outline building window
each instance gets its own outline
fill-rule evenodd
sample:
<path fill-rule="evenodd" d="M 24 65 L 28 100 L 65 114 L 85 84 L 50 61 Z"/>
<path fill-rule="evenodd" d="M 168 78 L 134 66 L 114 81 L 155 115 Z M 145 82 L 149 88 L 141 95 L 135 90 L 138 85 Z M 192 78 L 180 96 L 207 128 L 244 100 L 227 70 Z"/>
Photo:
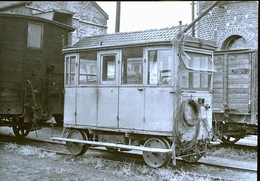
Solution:
<path fill-rule="evenodd" d="M 223 45 L 222 49 L 225 50 L 231 50 L 244 49 L 248 49 L 249 47 L 246 40 L 242 37 L 237 35 L 236 35 L 229 37 L 223 44 Z"/>
<path fill-rule="evenodd" d="M 43 35 L 43 24 L 40 23 L 28 22 L 28 34 L 27 47 L 30 48 L 42 49 Z"/>

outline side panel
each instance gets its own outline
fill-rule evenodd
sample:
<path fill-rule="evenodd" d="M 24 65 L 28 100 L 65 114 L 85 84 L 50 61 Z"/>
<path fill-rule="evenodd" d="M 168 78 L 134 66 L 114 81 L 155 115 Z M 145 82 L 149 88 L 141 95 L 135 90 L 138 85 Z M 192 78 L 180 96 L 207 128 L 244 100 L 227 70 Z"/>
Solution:
<path fill-rule="evenodd" d="M 174 94 L 170 93 L 172 89 L 173 88 L 166 88 L 156 87 L 158 88 L 150 87 L 146 87 L 145 92 L 145 103 L 144 108 L 145 106 L 145 120 L 144 127 L 142 127 L 146 130 L 153 131 L 172 131 L 173 127 L 173 112 L 177 106 L 173 104 L 174 97 Z"/>
<path fill-rule="evenodd" d="M 77 89 L 75 88 L 65 88 L 65 97 L 64 114 L 64 124 L 71 124 L 75 125 L 77 121 L 76 118 L 77 118 L 76 113 L 76 105 Z"/>
<path fill-rule="evenodd" d="M 0 20 L 0 81 L 0 114 L 5 114 L 14 115 L 23 113 L 23 100 L 24 98 L 23 93 L 25 82 L 23 78 L 24 74 L 23 69 L 24 47 L 26 39 L 26 34 L 27 28 L 25 19 L 1 17 Z"/>
<path fill-rule="evenodd" d="M 252 123 L 256 121 L 255 111 L 252 112 L 252 107 L 250 106 L 254 106 L 256 96 L 255 96 L 255 90 L 257 89 L 256 76 L 257 75 L 255 67 L 257 64 L 255 63 L 256 59 L 254 55 L 253 51 L 233 50 L 235 51 L 231 51 L 215 52 L 215 64 L 218 71 L 214 73 L 213 80 L 213 112 L 220 113 L 226 112 L 231 115 L 242 115 L 246 115 L 251 116 L 251 112 L 254 118 L 250 122 Z M 248 124 L 250 119 L 246 118 L 242 119 L 238 119 L 233 121 L 244 122 L 246 121 Z"/>
<path fill-rule="evenodd" d="M 144 88 L 140 86 L 141 87 L 123 87 L 119 88 L 119 128 L 124 128 L 139 129 L 139 130 L 144 128 Z"/>
<path fill-rule="evenodd" d="M 97 126 L 100 127 L 118 128 L 118 88 L 116 87 L 100 87 L 98 93 L 98 98 L 97 102 L 98 106 L 98 121 Z"/>
<path fill-rule="evenodd" d="M 77 90 L 77 115 L 76 124 L 79 125 L 97 126 L 97 89 L 95 88 L 89 88 L 91 87 L 86 88 L 82 87 L 83 88 L 78 87 Z"/>

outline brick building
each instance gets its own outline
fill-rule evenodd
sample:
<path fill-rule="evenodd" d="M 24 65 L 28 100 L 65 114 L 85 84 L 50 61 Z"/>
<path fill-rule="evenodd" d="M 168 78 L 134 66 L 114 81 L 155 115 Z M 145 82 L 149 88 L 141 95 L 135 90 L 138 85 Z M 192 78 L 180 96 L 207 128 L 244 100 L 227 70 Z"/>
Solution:
<path fill-rule="evenodd" d="M 0 13 L 10 13 L 19 14 L 40 16 L 45 18 L 54 20 L 59 21 L 65 21 L 60 18 L 66 19 L 66 22 L 63 22 L 75 28 L 75 30 L 72 34 L 71 44 L 73 44 L 81 38 L 85 36 L 98 35 L 107 33 L 107 24 L 108 16 L 104 10 L 94 1 L 0 1 Z"/>
<path fill-rule="evenodd" d="M 259 6 L 258 1 L 222 1 L 215 7 L 197 23 L 197 37 L 202 38 L 213 40 L 215 39 L 217 42 L 218 50 L 235 49 L 245 48 L 256 49 L 258 48 L 258 10 Z M 197 12 L 199 16 L 213 1 L 197 1 Z"/>

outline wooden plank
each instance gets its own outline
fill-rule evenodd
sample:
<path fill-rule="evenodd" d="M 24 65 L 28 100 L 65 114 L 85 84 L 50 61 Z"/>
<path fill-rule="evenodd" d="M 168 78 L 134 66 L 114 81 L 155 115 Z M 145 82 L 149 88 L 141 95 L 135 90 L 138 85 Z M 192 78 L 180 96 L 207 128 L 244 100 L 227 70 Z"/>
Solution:
<path fill-rule="evenodd" d="M 245 89 L 250 87 L 250 85 L 248 84 L 228 84 L 228 89 Z M 227 91 L 231 93 L 233 92 L 229 91 Z"/>
<path fill-rule="evenodd" d="M 223 89 L 223 83 L 219 84 L 215 84 L 214 82 L 213 87 L 214 91 L 217 89 Z"/>
<path fill-rule="evenodd" d="M 217 94 L 221 94 L 222 96 L 223 92 L 223 89 L 214 89 L 213 95 Z"/>

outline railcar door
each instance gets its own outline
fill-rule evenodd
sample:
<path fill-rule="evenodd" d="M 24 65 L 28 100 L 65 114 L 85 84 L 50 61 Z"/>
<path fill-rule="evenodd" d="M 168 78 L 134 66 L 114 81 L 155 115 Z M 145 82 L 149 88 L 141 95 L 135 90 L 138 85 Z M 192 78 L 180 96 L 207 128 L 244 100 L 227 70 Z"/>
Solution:
<path fill-rule="evenodd" d="M 143 47 L 132 47 L 130 48 L 123 48 L 122 51 L 121 71 L 120 72 L 121 78 L 119 81 L 120 84 L 119 89 L 119 128 L 134 129 L 143 129 L 144 125 L 144 94 L 145 90 L 144 85 L 144 71 L 143 73 L 144 66 L 143 51 Z"/>
<path fill-rule="evenodd" d="M 175 94 L 173 93 L 173 89 L 172 85 L 173 85 L 172 79 L 173 71 L 173 50 L 170 48 L 160 48 L 156 49 L 146 49 L 147 71 L 147 85 L 145 91 L 145 98 L 144 96 L 145 103 L 144 108 L 145 106 L 145 120 L 144 129 L 151 131 L 171 131 L 173 127 L 173 111 L 175 110 L 174 99 Z"/>
<path fill-rule="evenodd" d="M 77 96 L 76 81 L 76 66 L 77 54 L 68 54 L 65 58 L 65 90 L 64 109 L 64 124 L 73 124 L 73 126 L 76 122 L 76 100 Z"/>
<path fill-rule="evenodd" d="M 102 127 L 117 128 L 118 126 L 118 65 L 120 61 L 120 51 L 118 50 L 109 50 L 107 51 L 102 51 L 98 52 L 98 59 L 100 71 L 99 82 L 100 82 L 98 91 L 97 96 L 98 94 L 97 100 L 98 118 L 97 125 L 98 127 Z"/>

